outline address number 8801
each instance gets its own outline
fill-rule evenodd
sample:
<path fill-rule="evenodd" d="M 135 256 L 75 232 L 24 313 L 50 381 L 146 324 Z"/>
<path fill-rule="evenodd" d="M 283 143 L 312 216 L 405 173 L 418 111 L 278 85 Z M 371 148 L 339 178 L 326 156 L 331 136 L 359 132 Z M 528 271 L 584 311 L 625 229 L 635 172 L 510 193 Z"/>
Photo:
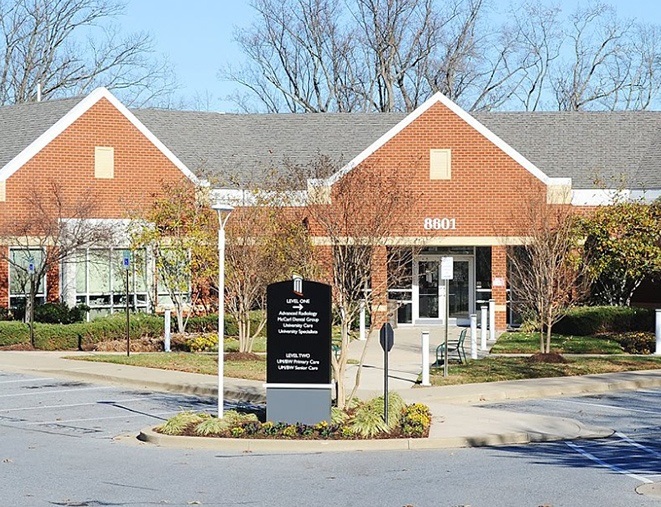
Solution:
<path fill-rule="evenodd" d="M 456 230 L 456 218 L 425 218 L 423 224 L 424 230 Z"/>

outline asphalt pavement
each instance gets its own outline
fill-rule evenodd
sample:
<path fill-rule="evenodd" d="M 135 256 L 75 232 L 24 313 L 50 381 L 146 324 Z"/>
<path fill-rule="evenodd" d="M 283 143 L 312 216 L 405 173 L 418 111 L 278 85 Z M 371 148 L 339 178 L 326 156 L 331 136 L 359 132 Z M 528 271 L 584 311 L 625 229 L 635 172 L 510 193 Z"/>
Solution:
<path fill-rule="evenodd" d="M 645 371 L 610 374 L 436 387 L 423 387 L 417 382 L 422 366 L 421 334 L 424 329 L 430 331 L 430 356 L 442 338 L 442 328 L 400 328 L 395 331 L 395 344 L 389 355 L 388 388 L 401 394 L 407 403 L 422 402 L 429 406 L 433 416 L 429 439 L 403 439 L 395 441 L 353 441 L 295 442 L 249 441 L 229 442 L 222 439 L 167 437 L 143 430 L 143 438 L 156 444 L 188 447 L 241 448 L 246 451 L 269 450 L 304 452 L 312 450 L 345 450 L 439 448 L 516 444 L 533 442 L 607 437 L 613 433 L 613 429 L 585 424 L 570 418 L 515 413 L 479 406 L 485 403 L 498 401 L 599 393 L 655 387 L 661 386 L 661 371 Z M 86 354 L 77 352 L 1 351 L 0 356 L 0 370 L 80 380 L 96 383 L 125 386 L 141 389 L 207 396 L 217 396 L 218 378 L 213 376 L 103 363 L 76 361 L 64 357 Z M 363 342 L 356 340 L 351 345 L 349 354 L 352 359 L 365 358 L 357 396 L 364 399 L 383 394 L 384 384 L 383 354 L 377 335 Z M 238 401 L 265 402 L 265 389 L 261 382 L 224 378 L 224 398 Z M 346 374 L 346 386 L 354 386 L 357 366 L 351 365 Z M 470 358 L 470 339 L 466 339 L 466 349 Z M 486 355 L 486 351 L 479 351 L 479 357 Z M 454 335 L 459 329 L 451 329 Z"/>

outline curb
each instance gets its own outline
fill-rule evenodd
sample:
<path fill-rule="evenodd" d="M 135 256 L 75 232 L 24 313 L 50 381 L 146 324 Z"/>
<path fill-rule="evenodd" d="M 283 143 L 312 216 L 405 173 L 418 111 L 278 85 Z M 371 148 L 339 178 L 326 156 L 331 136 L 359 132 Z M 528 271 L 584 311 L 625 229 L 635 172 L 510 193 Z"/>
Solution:
<path fill-rule="evenodd" d="M 163 435 L 156 432 L 153 427 L 143 428 L 137 437 L 140 441 L 162 447 L 201 449 L 247 453 L 258 452 L 291 453 L 369 451 L 443 449 L 513 445 L 564 440 L 605 438 L 612 435 L 615 431 L 606 428 L 590 427 L 577 423 L 577 435 L 550 435 L 545 433 L 527 432 L 516 432 L 470 437 L 438 437 L 395 439 L 349 440 L 286 440 L 264 439 L 244 439 Z"/>

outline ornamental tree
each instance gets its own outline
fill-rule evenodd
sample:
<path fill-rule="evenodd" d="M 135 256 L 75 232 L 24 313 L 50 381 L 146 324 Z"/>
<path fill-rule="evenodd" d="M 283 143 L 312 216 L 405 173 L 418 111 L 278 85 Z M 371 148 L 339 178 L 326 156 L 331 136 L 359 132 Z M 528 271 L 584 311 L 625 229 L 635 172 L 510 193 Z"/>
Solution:
<path fill-rule="evenodd" d="M 526 320 L 540 332 L 540 352 L 544 354 L 550 353 L 552 328 L 570 309 L 584 299 L 588 291 L 590 279 L 589 261 L 582 246 L 582 236 L 570 205 L 548 205 L 545 199 L 539 201 L 532 199 L 520 221 L 519 234 L 527 239 L 524 245 L 508 248 L 509 277 L 513 303 Z"/>
<path fill-rule="evenodd" d="M 180 333 L 184 332 L 191 308 L 202 302 L 201 296 L 210 284 L 218 265 L 214 220 L 215 214 L 208 204 L 207 189 L 197 187 L 186 179 L 172 183 L 164 183 L 161 193 L 153 196 L 153 204 L 146 212 L 134 215 L 130 227 L 131 244 L 133 248 L 146 248 L 153 256 L 159 284 L 166 289 L 174 307 L 177 321 L 177 328 Z"/>
<path fill-rule="evenodd" d="M 611 305 L 628 306 L 634 293 L 644 279 L 658 276 L 661 272 L 661 203 L 657 202 L 649 204 L 641 200 L 629 201 L 622 199 L 609 206 L 599 208 L 581 220 L 581 226 L 586 238 L 585 249 L 593 260 L 590 267 L 591 273 L 595 280 L 592 290 L 592 297 L 596 303 Z"/>

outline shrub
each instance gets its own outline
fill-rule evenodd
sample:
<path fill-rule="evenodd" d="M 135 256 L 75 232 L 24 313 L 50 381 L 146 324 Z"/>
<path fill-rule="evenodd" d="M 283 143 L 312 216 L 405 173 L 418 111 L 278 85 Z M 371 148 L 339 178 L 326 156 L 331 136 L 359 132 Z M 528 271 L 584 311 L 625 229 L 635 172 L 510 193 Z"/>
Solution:
<path fill-rule="evenodd" d="M 654 313 L 651 309 L 628 307 L 605 307 L 578 307 L 570 310 L 566 316 L 553 327 L 553 331 L 559 334 L 570 334 L 584 336 L 613 332 L 646 331 L 652 331 L 654 324 Z"/>
<path fill-rule="evenodd" d="M 334 410 L 333 419 L 330 423 L 325 421 L 312 425 L 298 423 L 294 424 L 268 421 L 261 423 L 255 414 L 227 411 L 222 419 L 211 417 L 207 414 L 197 414 L 190 412 L 183 412 L 155 430 L 166 434 L 210 436 L 240 438 L 311 439 L 345 439 L 401 437 L 420 438 L 428 435 L 431 422 L 431 415 L 427 406 L 420 404 L 405 405 L 400 396 L 393 392 L 389 396 L 389 406 L 392 406 L 392 414 L 389 410 L 389 420 L 394 422 L 389 426 L 383 422 L 383 396 L 366 402 L 358 402 L 346 411 L 342 417 Z"/>
<path fill-rule="evenodd" d="M 204 316 L 196 316 L 189 319 L 185 330 L 190 333 L 209 333 L 218 331 L 218 314 L 211 314 Z M 224 320 L 224 330 L 226 336 L 238 336 L 238 328 L 234 317 L 226 313 Z M 251 312 L 251 328 L 256 329 L 262 318 L 263 312 L 257 311 Z M 265 326 L 258 336 L 265 336 L 266 331 Z"/>
<path fill-rule="evenodd" d="M 86 317 L 86 313 L 90 309 L 85 305 L 79 305 L 69 309 L 66 303 L 61 302 L 59 303 L 46 303 L 42 305 L 35 306 L 34 317 L 35 322 L 55 324 L 69 324 L 77 322 L 82 322 Z"/>
<path fill-rule="evenodd" d="M 656 339 L 654 333 L 638 332 L 629 332 L 611 336 L 611 337 L 620 343 L 625 352 L 632 354 L 650 354 L 656 349 Z"/>
<path fill-rule="evenodd" d="M 429 408 L 425 405 L 419 403 L 415 403 L 405 407 L 402 412 L 401 428 L 403 436 L 413 438 L 427 437 L 432 418 Z"/>
<path fill-rule="evenodd" d="M 115 314 L 104 318 L 97 319 L 91 322 L 80 322 L 72 324 L 52 324 L 34 323 L 36 349 L 49 350 L 69 350 L 100 342 L 126 339 L 126 319 L 124 314 Z M 131 339 L 137 339 L 145 337 L 163 337 L 163 318 L 151 315 L 138 313 L 131 315 L 129 332 Z M 6 346 L 18 344 L 29 344 L 29 330 L 26 324 L 19 322 L 0 322 L 0 346 Z"/>

